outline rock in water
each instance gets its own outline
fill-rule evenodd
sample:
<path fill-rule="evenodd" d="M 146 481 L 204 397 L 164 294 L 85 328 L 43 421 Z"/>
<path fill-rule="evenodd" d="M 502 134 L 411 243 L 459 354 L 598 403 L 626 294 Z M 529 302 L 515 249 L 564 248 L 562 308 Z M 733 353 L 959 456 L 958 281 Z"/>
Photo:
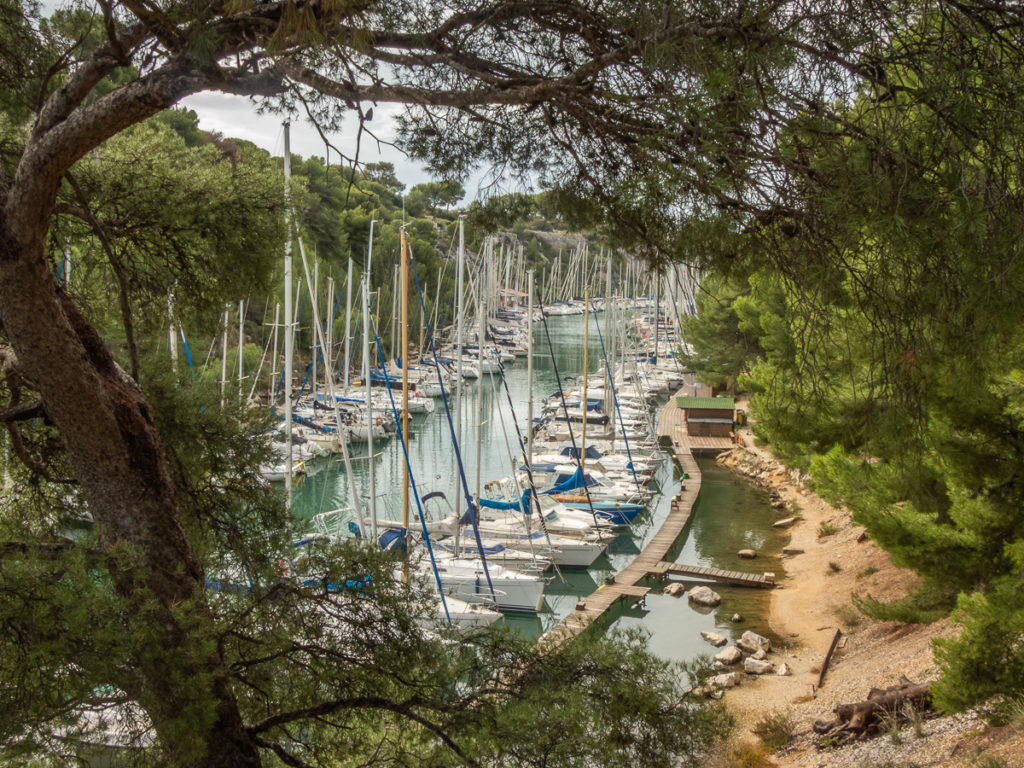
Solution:
<path fill-rule="evenodd" d="M 779 520 L 773 523 L 773 527 L 778 528 L 787 528 L 793 525 L 797 522 L 797 517 L 788 517 Z"/>
<path fill-rule="evenodd" d="M 712 632 L 702 631 L 701 635 L 705 640 L 713 645 L 713 646 L 718 647 L 724 646 L 727 642 L 727 638 L 723 635 Z"/>
<path fill-rule="evenodd" d="M 729 646 L 721 651 L 714 657 L 716 661 L 729 665 L 737 663 L 742 657 L 742 652 L 735 646 Z"/>
<path fill-rule="evenodd" d="M 744 660 L 744 671 L 751 674 L 768 674 L 774 670 L 774 665 L 770 662 L 749 657 Z"/>
<path fill-rule="evenodd" d="M 664 590 L 665 594 L 672 595 L 670 596 L 678 597 L 685 592 L 685 586 L 681 583 L 675 582 L 668 585 Z"/>
<path fill-rule="evenodd" d="M 721 597 L 709 587 L 705 586 L 697 586 L 690 590 L 689 595 L 689 599 L 699 605 L 713 607 L 718 606 L 721 602 Z"/>
<path fill-rule="evenodd" d="M 749 654 L 755 653 L 759 650 L 763 650 L 767 652 L 771 650 L 771 644 L 768 639 L 758 634 L 751 631 L 745 631 L 736 644 L 745 652 Z"/>
<path fill-rule="evenodd" d="M 756 558 L 757 554 L 756 550 L 750 549 L 743 549 L 738 551 L 737 556 L 743 559 L 752 559 Z"/>
<path fill-rule="evenodd" d="M 739 623 L 743 621 L 743 619 L 741 615 L 735 612 L 731 618 L 732 623 Z"/>

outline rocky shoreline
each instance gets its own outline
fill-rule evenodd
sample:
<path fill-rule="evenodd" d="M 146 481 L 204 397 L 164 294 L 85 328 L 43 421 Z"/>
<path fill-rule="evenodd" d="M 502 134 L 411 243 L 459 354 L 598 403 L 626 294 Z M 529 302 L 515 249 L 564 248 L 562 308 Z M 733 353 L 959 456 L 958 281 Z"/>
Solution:
<path fill-rule="evenodd" d="M 1017 728 L 992 729 L 978 712 L 942 717 L 929 717 L 901 728 L 897 723 L 883 736 L 870 737 L 836 749 L 826 749 L 812 727 L 817 720 L 832 718 L 835 707 L 864 699 L 871 688 L 886 688 L 907 680 L 927 684 L 937 676 L 930 641 L 955 632 L 948 619 L 927 626 L 874 621 L 859 614 L 850 602 L 853 593 L 869 594 L 884 601 L 900 597 L 917 582 L 913 574 L 893 566 L 886 553 L 874 545 L 846 510 L 831 507 L 809 489 L 807 476 L 782 464 L 769 452 L 755 445 L 748 430 L 740 430 L 738 446 L 718 457 L 719 463 L 764 488 L 791 539 L 784 551 L 785 578 L 771 596 L 770 626 L 786 642 L 774 651 L 773 672 L 784 666 L 789 674 L 720 672 L 727 706 L 737 719 L 737 734 L 725 752 L 708 765 L 727 767 L 751 764 L 739 755 L 764 749 L 754 731 L 768 717 L 784 718 L 792 725 L 792 739 L 759 765 L 801 768 L 845 768 L 984 765 L 993 768 L 1024 768 L 1024 718 Z M 822 684 L 818 686 L 822 663 L 837 632 L 840 638 Z"/>

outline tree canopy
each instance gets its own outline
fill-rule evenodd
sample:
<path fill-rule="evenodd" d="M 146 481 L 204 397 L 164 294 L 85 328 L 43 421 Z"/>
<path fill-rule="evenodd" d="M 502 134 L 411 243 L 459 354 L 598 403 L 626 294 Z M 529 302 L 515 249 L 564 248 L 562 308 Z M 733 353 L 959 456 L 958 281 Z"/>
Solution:
<path fill-rule="evenodd" d="M 359 141 L 374 139 L 374 106 L 404 104 L 399 141 L 440 179 L 461 180 L 474 165 L 553 189 L 551 199 L 659 263 L 676 259 L 719 274 L 705 284 L 723 303 L 704 339 L 736 342 L 717 354 L 715 377 L 749 376 L 764 434 L 812 467 L 823 488 L 848 502 L 876 538 L 930 579 L 932 607 L 960 596 L 967 632 L 944 648 L 950 702 L 1021 683 L 1017 635 L 996 646 L 978 644 L 1020 600 L 1021 553 L 1020 288 L 1022 20 L 1019 4 L 994 0 L 624 2 L 599 0 L 570 3 L 450 0 L 219 2 L 102 1 L 42 18 L 35 2 L 0 1 L 0 320 L 5 424 L 20 465 L 17 482 L 34 494 L 4 498 L 4 697 L 24 718 L 5 732 L 16 749 L 34 750 L 92 706 L 127 706 L 172 765 L 218 766 L 372 761 L 615 765 L 697 759 L 716 714 L 684 705 L 651 660 L 620 642 L 600 643 L 586 664 L 570 649 L 549 659 L 495 637 L 451 658 L 428 638 L 413 644 L 417 614 L 388 595 L 386 558 L 354 550 L 313 561 L 321 582 L 355 572 L 372 574 L 379 598 L 282 588 L 273 564 L 290 547 L 281 510 L 246 479 L 260 457 L 248 416 L 202 409 L 210 393 L 169 381 L 141 348 L 126 375 L 112 349 L 113 318 L 133 350 L 132 307 L 159 306 L 162 291 L 173 292 L 176 311 L 207 315 L 238 281 L 268 280 L 266 256 L 283 240 L 277 183 L 241 188 L 270 178 L 268 160 L 237 141 L 203 139 L 181 115 L 152 119 L 190 94 L 209 91 L 249 96 L 263 109 L 307 116 L 329 134 L 355 113 Z M 303 163 L 303 226 L 334 255 L 358 250 L 371 217 L 400 191 L 385 168 L 368 168 L 359 186 L 312 159 Z M 583 739 L 573 753 L 555 737 L 646 702 L 651 709 L 612 732 L 620 753 Z M 64 289 L 56 267 L 67 244 L 110 280 L 90 293 Z M 581 715 L 571 721 L 551 716 L 519 742 L 497 740 L 525 719 L 521 701 Z M 477 674 L 480 658 L 553 685 L 547 694 Z M 67 538 L 64 516 L 87 511 L 95 525 L 81 539 Z M 334 215 L 341 189 L 366 203 Z M 596 680 L 642 682 L 637 698 Z M 253 587 L 210 592 L 210 576 Z M 431 224 L 410 227 L 427 240 Z"/>
<path fill-rule="evenodd" d="M 1024 125 L 1017 110 L 1006 111 L 1022 97 L 1024 20 L 1015 4 L 916 5 L 902 22 L 892 21 L 887 41 L 861 66 L 853 99 L 808 106 L 777 134 L 779 164 L 791 181 L 767 209 L 728 235 L 735 256 L 714 261 L 699 317 L 689 322 L 697 348 L 691 361 L 710 383 L 732 378 L 752 392 L 759 434 L 811 473 L 822 492 L 845 505 L 897 562 L 922 574 L 924 586 L 906 599 L 886 606 L 862 594 L 859 606 L 880 618 L 922 621 L 948 614 L 955 605 L 963 635 L 938 644 L 944 676 L 934 690 L 945 705 L 958 708 L 997 692 L 1013 694 L 1024 684 L 1017 626 L 1020 598 L 1010 587 L 1021 579 L 1023 433 L 1020 421 L 1021 290 L 1022 167 L 1018 148 Z M 727 360 L 722 339 L 746 339 Z"/>
<path fill-rule="evenodd" d="M 626 637 L 542 653 L 500 633 L 460 640 L 425 633 L 426 603 L 397 589 L 388 556 L 345 545 L 302 557 L 308 584 L 279 577 L 277 561 L 292 561 L 291 525 L 278 498 L 265 495 L 251 477 L 266 451 L 263 419 L 229 403 L 222 412 L 207 381 L 182 382 L 161 363 L 148 332 L 168 310 L 207 322 L 228 294 L 269 281 L 269 256 L 282 245 L 281 192 L 266 157 L 246 144 L 197 132 L 185 114 L 158 116 L 189 94 L 205 90 L 252 96 L 265 108 L 306 114 L 328 131 L 355 110 L 362 135 L 372 131 L 372 104 L 393 101 L 412 106 L 406 140 L 429 150 L 439 108 L 494 124 L 498 108 L 541 129 L 552 115 L 574 113 L 579 133 L 629 147 L 622 125 L 632 99 L 655 97 L 661 70 L 648 59 L 648 32 L 656 45 L 689 33 L 675 20 L 658 32 L 663 5 L 546 5 L 405 2 L 357 3 L 310 0 L 250 3 L 100 2 L 96 8 L 72 7 L 44 20 L 35 3 L 2 0 L 0 190 L 0 314 L 5 426 L 18 464 L 2 501 L 2 646 L 5 748 L 10 756 L 68 754 L 77 740 L 115 728 L 147 760 L 187 766 L 322 765 L 330 763 L 588 765 L 695 763 L 727 724 L 719 710 L 683 701 L 688 675 L 659 663 Z M 374 212 L 396 202 L 394 180 L 343 177 L 312 160 L 299 164 L 301 225 L 332 253 L 344 256 Z M 435 154 L 436 174 L 449 180 L 474 156 L 505 163 L 520 174 L 537 173 L 522 141 L 468 133 L 459 155 Z M 89 282 L 58 280 L 64 248 Z M 609 78 L 637 77 L 634 93 L 619 99 Z M 366 202 L 334 217 L 341 190 Z M 432 205 L 445 205 L 457 187 L 430 191 Z M 434 225 L 410 223 L 409 230 L 426 239 Z M 362 589 L 327 589 L 354 577 Z"/>

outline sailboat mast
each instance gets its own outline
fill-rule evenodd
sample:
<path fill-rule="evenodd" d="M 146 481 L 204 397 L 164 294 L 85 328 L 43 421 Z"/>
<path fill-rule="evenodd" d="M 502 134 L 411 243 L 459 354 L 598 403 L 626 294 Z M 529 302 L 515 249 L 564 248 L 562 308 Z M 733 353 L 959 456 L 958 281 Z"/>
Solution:
<path fill-rule="evenodd" d="M 230 305 L 226 305 L 224 310 L 222 323 L 223 325 L 222 350 L 222 363 L 220 395 L 220 405 L 223 410 L 225 404 L 227 371 L 228 337 L 229 309 Z"/>
<path fill-rule="evenodd" d="M 393 361 L 395 357 L 396 340 L 398 336 L 398 316 L 399 312 L 398 305 L 399 283 L 400 279 L 399 272 L 399 265 L 395 265 L 393 272 L 392 305 L 391 314 L 391 322 L 390 357 Z M 399 260 L 401 257 L 401 246 L 400 248 Z"/>
<path fill-rule="evenodd" d="M 613 312 L 615 305 L 612 295 L 612 262 L 611 251 L 609 251 L 606 268 L 605 313 L 605 328 L 604 337 L 607 341 L 607 348 L 605 352 L 606 379 L 604 412 L 611 417 L 613 405 L 614 369 L 614 348 L 612 336 L 613 332 Z M 614 441 L 614 427 L 611 432 Z"/>
<path fill-rule="evenodd" d="M 477 342 L 478 372 L 479 370 L 477 398 L 477 418 L 475 486 L 476 508 L 480 508 L 481 490 L 482 437 L 484 378 L 483 355 L 485 328 L 485 314 L 483 302 L 484 294 L 483 288 L 484 270 L 480 270 L 478 281 L 477 300 L 478 337 Z M 493 246 L 493 240 L 489 239 L 484 250 L 484 258 L 492 256 Z"/>
<path fill-rule="evenodd" d="M 369 252 L 362 294 L 363 352 L 363 365 L 365 372 L 364 381 L 366 398 L 368 461 L 368 468 L 370 523 L 374 542 L 378 538 L 377 525 L 375 478 L 374 431 L 375 424 L 373 415 L 372 394 L 372 386 L 370 374 L 370 319 L 369 310 L 370 266 L 371 252 Z"/>
<path fill-rule="evenodd" d="M 286 470 L 285 475 L 286 507 L 290 515 L 293 506 L 292 479 L 293 446 L 292 433 L 292 368 L 293 346 L 292 265 L 291 221 L 289 213 L 291 168 L 290 145 L 290 124 L 286 121 L 283 126 L 284 148 L 284 173 L 285 181 L 284 192 L 286 235 L 284 259 L 284 313 L 286 325 L 284 343 L 284 398 L 285 402 Z"/>
<path fill-rule="evenodd" d="M 532 463 L 534 439 L 533 402 L 533 308 L 534 273 L 531 269 L 528 275 L 528 302 L 527 339 L 527 390 L 528 394 L 527 405 L 527 455 L 524 460 L 532 475 Z"/>
<path fill-rule="evenodd" d="M 238 394 L 240 399 L 242 394 L 243 374 L 244 318 L 244 300 L 239 300 L 239 311 L 238 320 L 239 324 L 238 345 Z"/>
<path fill-rule="evenodd" d="M 272 329 L 272 343 L 271 370 L 268 393 L 268 402 L 272 407 L 275 402 L 274 389 L 277 380 L 276 361 L 276 357 L 278 349 L 278 327 L 280 316 L 280 303 L 275 302 L 275 310 L 274 321 Z"/>
<path fill-rule="evenodd" d="M 588 365 L 590 312 L 589 311 L 589 285 L 584 285 L 584 338 L 583 357 L 582 422 L 580 457 L 580 467 L 584 468 L 586 446 L 588 406 L 587 399 L 589 374 Z"/>
<path fill-rule="evenodd" d="M 371 280 L 371 268 L 374 227 L 376 220 L 372 219 L 370 223 L 369 239 L 365 271 L 366 292 L 369 293 Z M 364 344 L 364 363 L 363 378 L 369 384 L 370 369 L 368 363 L 369 357 L 366 353 L 366 348 L 369 344 Z M 364 336 L 368 341 L 369 335 L 369 316 L 364 313 L 362 320 L 364 327 Z M 367 402 L 367 407 L 369 407 L 369 398 Z"/>
<path fill-rule="evenodd" d="M 174 316 L 174 303 L 173 292 L 168 297 L 169 344 L 172 369 L 176 375 L 178 367 L 178 358 L 177 337 Z"/>
<path fill-rule="evenodd" d="M 328 277 L 327 282 L 327 296 L 326 307 L 328 314 L 325 329 L 324 367 L 325 387 L 331 382 L 337 381 L 333 373 L 333 365 L 332 352 L 334 344 L 334 324 L 335 286 L 333 277 Z M 340 432 L 340 423 L 338 426 Z"/>
<path fill-rule="evenodd" d="M 303 262 L 308 289 L 311 298 L 312 310 L 315 325 L 319 312 L 319 284 L 318 265 L 314 255 L 313 278 L 311 283 L 304 257 Z M 310 389 L 315 402 L 316 398 L 318 367 L 318 334 L 315 328 L 311 334 L 311 368 Z"/>
<path fill-rule="evenodd" d="M 464 233 L 464 218 L 459 216 L 459 242 L 457 264 L 457 286 L 456 337 L 455 341 L 456 347 L 455 406 L 455 432 L 457 442 L 461 449 L 462 443 L 461 418 L 462 414 L 463 364 L 463 294 L 464 286 L 463 281 L 465 252 Z M 455 511 L 456 519 L 460 519 L 461 503 L 461 493 L 455 492 Z"/>
<path fill-rule="evenodd" d="M 346 394 L 350 384 L 350 376 L 351 362 L 350 358 L 351 340 L 352 284 L 353 276 L 353 261 L 350 255 L 348 262 L 348 267 L 346 289 L 346 308 L 345 331 L 344 354 L 344 376 L 343 381 Z M 371 221 L 371 234 L 373 225 Z"/>
<path fill-rule="evenodd" d="M 409 263 L 411 256 L 408 237 L 403 229 L 401 236 L 400 297 L 402 340 L 401 338 L 402 368 L 402 438 L 408 452 L 409 436 L 408 380 L 409 358 L 409 303 L 408 299 L 409 283 Z M 408 533 L 409 525 L 409 491 L 410 483 L 408 462 L 403 462 L 402 499 L 403 527 Z M 403 583 L 408 583 L 408 556 L 403 561 Z"/>

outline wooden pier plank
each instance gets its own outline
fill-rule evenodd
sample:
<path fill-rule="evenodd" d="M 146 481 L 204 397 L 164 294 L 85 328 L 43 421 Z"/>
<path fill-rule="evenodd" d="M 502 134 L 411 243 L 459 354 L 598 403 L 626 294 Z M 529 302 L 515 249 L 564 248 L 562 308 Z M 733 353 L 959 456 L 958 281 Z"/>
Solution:
<path fill-rule="evenodd" d="M 652 569 L 651 573 L 657 575 L 673 575 L 743 585 L 770 588 L 774 587 L 774 577 L 764 573 L 759 574 L 674 563 L 663 562 L 658 564 Z"/>

